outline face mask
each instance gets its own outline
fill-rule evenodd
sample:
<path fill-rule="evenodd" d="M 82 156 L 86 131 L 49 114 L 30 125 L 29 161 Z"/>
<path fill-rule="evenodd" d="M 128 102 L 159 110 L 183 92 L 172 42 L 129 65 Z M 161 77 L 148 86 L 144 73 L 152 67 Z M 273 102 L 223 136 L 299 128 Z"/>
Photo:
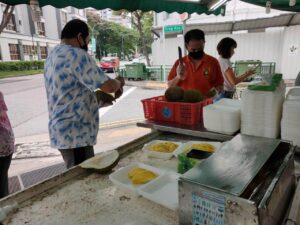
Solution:
<path fill-rule="evenodd" d="M 84 45 L 81 45 L 78 38 L 77 39 L 77 40 L 79 44 L 80 48 L 86 51 L 88 51 L 88 47 L 84 39 L 83 38 Z"/>
<path fill-rule="evenodd" d="M 201 59 L 203 57 L 204 53 L 204 51 L 202 50 L 200 50 L 196 52 L 189 52 L 189 56 L 194 59 L 197 60 Z"/>

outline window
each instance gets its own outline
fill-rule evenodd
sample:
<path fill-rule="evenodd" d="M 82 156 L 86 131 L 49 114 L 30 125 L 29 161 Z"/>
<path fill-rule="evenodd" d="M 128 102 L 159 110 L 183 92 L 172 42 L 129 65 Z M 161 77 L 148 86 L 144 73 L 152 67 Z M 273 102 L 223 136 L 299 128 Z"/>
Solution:
<path fill-rule="evenodd" d="M 9 48 L 11 60 L 20 60 L 20 54 L 19 49 L 17 44 L 9 44 Z"/>
<path fill-rule="evenodd" d="M 45 29 L 44 22 L 37 22 L 38 34 L 42 36 L 45 36 Z"/>
<path fill-rule="evenodd" d="M 27 45 L 23 45 L 23 51 L 25 55 L 31 55 L 36 54 L 36 47 L 35 46 Z"/>
<path fill-rule="evenodd" d="M 63 27 L 67 22 L 67 13 L 63 11 L 61 11 L 62 23 Z"/>
<path fill-rule="evenodd" d="M 16 31 L 16 25 L 15 16 L 13 13 L 5 29 L 11 31 Z"/>
<path fill-rule="evenodd" d="M 41 57 L 42 59 L 46 59 L 48 54 L 47 55 L 48 51 L 47 53 L 47 47 L 41 47 L 43 46 L 40 47 L 41 53 Z"/>
<path fill-rule="evenodd" d="M 5 29 L 11 31 L 16 31 L 16 23 L 15 16 L 13 13 Z M 6 4 L 1 4 L 2 11 L 3 13 L 6 7 Z"/>

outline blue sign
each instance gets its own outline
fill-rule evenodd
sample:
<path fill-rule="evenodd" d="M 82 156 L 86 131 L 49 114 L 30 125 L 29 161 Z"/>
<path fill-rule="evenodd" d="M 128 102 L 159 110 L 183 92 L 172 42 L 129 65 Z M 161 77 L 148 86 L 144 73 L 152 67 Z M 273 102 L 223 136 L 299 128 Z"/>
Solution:
<path fill-rule="evenodd" d="M 172 109 L 168 108 L 169 107 L 165 107 L 162 109 L 162 113 L 165 118 L 170 118 L 172 115 Z"/>
<path fill-rule="evenodd" d="M 92 51 L 95 52 L 96 52 L 96 40 L 97 39 L 93 38 L 91 40 L 92 47 Z"/>
<path fill-rule="evenodd" d="M 207 192 L 198 192 L 192 194 L 193 214 L 193 225 L 224 225 L 225 223 L 225 198 L 222 196 Z"/>

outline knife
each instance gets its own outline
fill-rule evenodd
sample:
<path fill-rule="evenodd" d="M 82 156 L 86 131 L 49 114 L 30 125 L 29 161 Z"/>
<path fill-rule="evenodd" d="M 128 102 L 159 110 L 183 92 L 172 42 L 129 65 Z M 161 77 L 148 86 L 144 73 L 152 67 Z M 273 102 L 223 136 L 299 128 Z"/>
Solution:
<path fill-rule="evenodd" d="M 181 65 L 183 65 L 182 52 L 181 46 L 180 48 L 178 45 L 178 51 L 179 61 Z"/>

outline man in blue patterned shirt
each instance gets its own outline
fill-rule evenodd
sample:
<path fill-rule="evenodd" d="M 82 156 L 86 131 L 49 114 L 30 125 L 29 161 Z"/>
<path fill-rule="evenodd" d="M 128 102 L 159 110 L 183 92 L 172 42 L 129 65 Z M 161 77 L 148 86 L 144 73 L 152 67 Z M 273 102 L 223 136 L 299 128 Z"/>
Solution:
<path fill-rule="evenodd" d="M 94 91 L 99 88 L 103 91 L 108 93 L 121 92 L 124 83 L 117 79 L 110 79 L 97 65 L 95 61 L 87 52 L 89 40 L 89 30 L 86 23 L 77 19 L 75 19 L 68 22 L 63 29 L 61 33 L 61 43 L 52 50 L 45 63 L 44 76 L 48 101 L 49 121 L 48 127 L 49 131 L 51 147 L 59 149 L 68 168 L 78 164 L 89 158 L 94 156 L 94 151 L 93 146 L 96 142 L 99 124 L 98 102 Z"/>

